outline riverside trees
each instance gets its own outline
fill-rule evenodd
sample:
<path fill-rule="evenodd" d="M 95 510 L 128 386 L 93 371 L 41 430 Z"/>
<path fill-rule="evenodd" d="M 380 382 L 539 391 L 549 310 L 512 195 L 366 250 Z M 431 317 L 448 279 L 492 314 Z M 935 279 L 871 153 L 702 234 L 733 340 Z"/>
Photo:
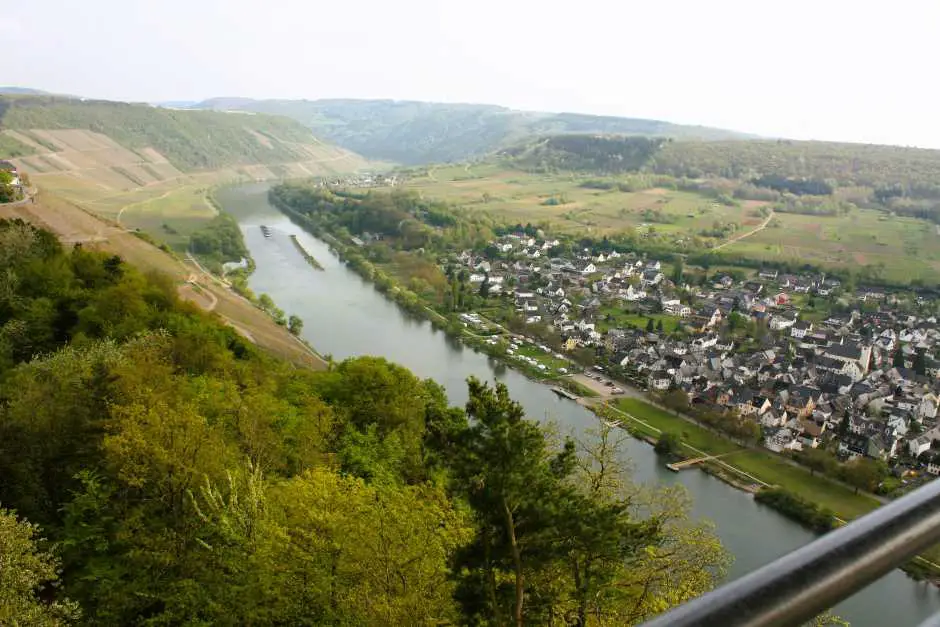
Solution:
<path fill-rule="evenodd" d="M 505 389 L 471 380 L 466 410 L 450 407 L 440 386 L 376 357 L 348 360 L 323 373 L 298 370 L 261 354 L 236 333 L 177 299 L 172 283 L 142 275 L 116 258 L 80 249 L 65 252 L 48 234 L 19 223 L 0 222 L 0 504 L 0 542 L 26 558 L 0 563 L 0 579 L 24 582 L 12 602 L 0 590 L 0 615 L 10 607 L 21 622 L 43 614 L 54 624 L 312 624 L 543 623 L 634 623 L 712 587 L 720 578 L 727 558 L 709 527 L 688 521 L 688 499 L 679 493 L 640 490 L 619 468 L 609 432 L 582 446 L 560 441 L 524 415 Z M 57 553 L 49 557 L 29 545 L 39 532 L 37 524 Z M 54 580 L 56 559 L 61 561 L 60 584 L 38 592 L 40 584 Z"/>

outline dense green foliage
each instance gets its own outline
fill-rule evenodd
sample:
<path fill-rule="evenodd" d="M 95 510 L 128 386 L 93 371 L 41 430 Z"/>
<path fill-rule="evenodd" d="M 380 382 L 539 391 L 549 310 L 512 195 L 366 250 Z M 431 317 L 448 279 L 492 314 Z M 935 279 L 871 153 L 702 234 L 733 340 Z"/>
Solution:
<path fill-rule="evenodd" d="M 730 139 L 741 135 L 728 131 L 704 127 L 678 125 L 662 121 L 565 113 L 555 114 L 516 111 L 492 105 L 452 104 L 380 100 L 319 100 L 315 101 L 228 99 L 216 99 L 201 103 L 199 107 L 229 110 L 244 110 L 287 116 L 299 121 L 321 136 L 369 158 L 412 164 L 461 161 L 490 153 L 525 138 L 549 134 L 580 133 L 602 133 L 702 139 Z"/>
<path fill-rule="evenodd" d="M 4 170 L 0 170 L 0 203 L 6 203 L 18 200 L 20 196 L 20 192 L 18 187 L 13 185 L 13 177 L 11 173 Z"/>
<path fill-rule="evenodd" d="M 665 141 L 659 138 L 587 135 L 557 135 L 509 149 L 502 153 L 516 166 L 523 169 L 541 172 L 568 171 L 583 171 L 600 174 L 616 174 L 638 171 L 646 165 Z"/>
<path fill-rule="evenodd" d="M 380 358 L 351 359 L 323 372 L 301 371 L 259 353 L 235 332 L 177 299 L 174 285 L 156 276 L 144 276 L 114 257 L 77 248 L 65 252 L 49 234 L 18 222 L 0 222 L 0 504 L 0 623 L 110 625 L 243 624 L 370 625 L 500 623 L 512 615 L 516 624 L 562 617 L 570 625 L 635 623 L 714 586 L 727 560 L 710 527 L 687 521 L 688 501 L 673 489 L 650 494 L 630 486 L 618 463 L 620 452 L 607 429 L 584 451 L 556 441 L 525 416 L 503 388 L 471 381 L 467 411 L 449 407 L 442 388 Z M 38 532 L 49 539 L 54 556 L 37 549 Z"/>
<path fill-rule="evenodd" d="M 48 590 L 58 582 L 58 559 L 39 548 L 38 528 L 25 521 L 18 520 L 13 512 L 0 508 L 0 598 L 0 624 L 6 625 L 53 626 L 65 624 L 78 617 L 77 606 L 64 599 L 46 603 L 41 600 L 41 595 L 48 595 Z"/>
<path fill-rule="evenodd" d="M 141 104 L 71 99 L 62 97 L 0 96 L 0 127 L 17 130 L 40 129 L 82 129 L 106 134 L 123 146 L 133 149 L 153 147 L 181 170 L 213 169 L 236 165 L 301 161 L 309 159 L 309 155 L 298 147 L 292 146 L 292 142 L 312 144 L 317 142 L 310 131 L 295 121 L 280 117 L 261 115 L 230 114 L 208 111 L 188 111 L 159 108 Z M 17 148 L 5 140 L 0 145 L 0 156 L 10 157 Z"/>
<path fill-rule="evenodd" d="M 773 508 L 788 517 L 816 531 L 823 532 L 831 530 L 836 525 L 833 513 L 781 488 L 763 488 L 755 496 L 756 501 Z"/>
<path fill-rule="evenodd" d="M 228 262 L 237 262 L 250 256 L 237 221 L 234 217 L 229 214 L 222 212 L 201 228 L 192 234 L 190 240 L 190 250 L 202 260 L 215 272 L 221 274 L 221 264 Z"/>

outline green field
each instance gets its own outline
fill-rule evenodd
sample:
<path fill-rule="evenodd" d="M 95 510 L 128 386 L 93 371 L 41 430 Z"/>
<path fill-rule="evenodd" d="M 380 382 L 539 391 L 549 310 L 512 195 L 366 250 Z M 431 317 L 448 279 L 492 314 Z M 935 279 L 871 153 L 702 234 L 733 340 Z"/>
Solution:
<path fill-rule="evenodd" d="M 680 325 L 680 318 L 666 314 L 643 314 L 627 311 L 621 306 L 611 305 L 601 308 L 598 313 L 597 324 L 598 332 L 605 332 L 609 329 L 614 328 L 634 327 L 645 329 L 649 319 L 653 320 L 656 326 L 661 320 L 664 332 L 669 333 L 678 329 Z"/>
<path fill-rule="evenodd" d="M 120 223 L 128 228 L 137 229 L 150 233 L 159 239 L 178 249 L 184 249 L 192 233 L 202 227 L 217 214 L 216 209 L 208 202 L 206 188 L 192 185 L 173 190 L 150 200 L 141 201 L 125 207 L 120 213 Z"/>
<path fill-rule="evenodd" d="M 725 248 L 729 252 L 744 253 L 748 256 L 760 259 L 798 259 L 813 263 L 856 267 L 864 265 L 880 267 L 884 277 L 890 279 L 930 278 L 935 281 L 940 269 L 940 237 L 936 225 L 920 219 L 892 216 L 879 211 L 860 209 L 843 216 L 817 216 L 777 213 L 774 220 L 779 226 L 768 228 Z"/>
<path fill-rule="evenodd" d="M 824 267 L 870 268 L 872 274 L 888 280 L 908 282 L 917 278 L 935 283 L 940 275 L 940 231 L 935 224 L 921 219 L 897 216 L 873 209 L 854 209 L 840 216 L 810 215 L 777 212 L 767 229 L 756 230 L 764 220 L 760 212 L 767 203 L 741 200 L 738 206 L 723 205 L 701 194 L 658 188 L 634 192 L 591 189 L 580 186 L 591 176 L 568 173 L 541 174 L 516 170 L 494 162 L 434 167 L 407 180 L 406 186 L 427 197 L 448 201 L 468 211 L 481 212 L 504 224 L 529 223 L 550 228 L 554 233 L 597 237 L 620 234 L 632 228 L 641 235 L 651 229 L 660 234 L 673 236 L 673 241 L 702 234 L 718 225 L 737 224 L 735 235 L 748 234 L 739 241 L 730 242 L 721 252 L 755 259 L 812 263 Z M 603 179 L 617 183 L 617 177 Z"/>
<path fill-rule="evenodd" d="M 409 179 L 406 185 L 427 197 L 447 200 L 468 210 L 484 212 L 506 223 L 546 224 L 553 230 L 563 233 L 589 233 L 595 235 L 618 233 L 630 228 L 645 230 L 651 227 L 661 233 L 696 233 L 701 230 L 712 228 L 715 222 L 738 223 L 743 230 L 756 227 L 762 219 L 754 212 L 761 203 L 752 203 L 737 207 L 724 206 L 698 194 L 664 189 L 653 189 L 637 192 L 589 189 L 579 186 L 589 177 L 563 174 L 545 175 L 505 169 L 495 164 L 431 167 L 426 175 Z M 650 221 L 647 211 L 660 216 Z M 544 204 L 556 201 L 563 204 Z"/>
<path fill-rule="evenodd" d="M 719 454 L 739 451 L 729 456 L 725 461 L 767 483 L 780 486 L 808 500 L 832 510 L 843 519 L 850 519 L 862 515 L 876 508 L 880 504 L 873 497 L 863 494 L 856 495 L 852 490 L 818 475 L 812 477 L 807 469 L 788 463 L 784 458 L 769 451 L 745 449 L 724 438 L 679 417 L 636 399 L 620 399 L 615 403 L 619 409 L 648 423 L 658 429 L 680 435 L 682 441 L 709 454 Z"/>

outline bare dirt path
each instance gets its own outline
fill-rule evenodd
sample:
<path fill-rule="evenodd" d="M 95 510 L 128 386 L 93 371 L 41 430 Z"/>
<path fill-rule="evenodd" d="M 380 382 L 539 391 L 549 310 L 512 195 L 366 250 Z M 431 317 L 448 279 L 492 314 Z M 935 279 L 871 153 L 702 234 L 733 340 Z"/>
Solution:
<path fill-rule="evenodd" d="M 719 250 L 729 245 L 751 236 L 765 229 L 774 216 L 774 211 L 771 209 L 770 213 L 764 221 L 757 227 L 751 231 L 734 236 L 723 243 L 713 248 L 712 250 Z"/>

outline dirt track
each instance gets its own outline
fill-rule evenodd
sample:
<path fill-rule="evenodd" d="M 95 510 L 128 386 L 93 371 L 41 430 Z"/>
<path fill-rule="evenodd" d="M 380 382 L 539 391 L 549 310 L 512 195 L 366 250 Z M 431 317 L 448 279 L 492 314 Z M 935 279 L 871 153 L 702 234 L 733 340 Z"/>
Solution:
<path fill-rule="evenodd" d="M 154 271 L 169 275 L 179 282 L 180 296 L 215 314 L 245 337 L 266 350 L 299 365 L 320 369 L 326 368 L 326 363 L 302 342 L 248 301 L 230 290 L 198 265 L 190 266 L 116 225 L 101 219 L 64 200 L 40 193 L 33 202 L 0 205 L 0 218 L 19 218 L 54 232 L 65 245 L 80 244 L 84 246 L 108 251 L 118 255 L 143 271 Z"/>

